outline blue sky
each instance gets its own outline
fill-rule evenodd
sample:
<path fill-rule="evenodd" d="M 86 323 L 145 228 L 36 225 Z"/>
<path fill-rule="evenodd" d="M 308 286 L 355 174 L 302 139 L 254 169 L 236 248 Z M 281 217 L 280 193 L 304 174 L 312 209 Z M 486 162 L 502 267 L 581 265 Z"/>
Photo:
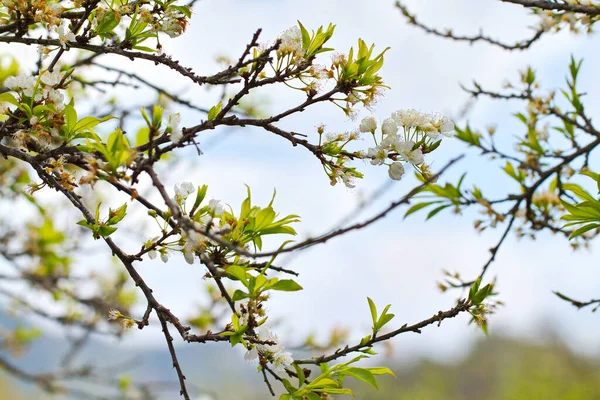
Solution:
<path fill-rule="evenodd" d="M 589 43 L 596 37 L 575 37 L 568 33 L 549 35 L 526 53 L 511 53 L 483 44 L 469 45 L 436 38 L 407 25 L 392 1 L 263 1 L 199 1 L 186 34 L 176 40 L 164 40 L 165 51 L 203 76 L 218 70 L 213 58 L 221 54 L 236 59 L 257 28 L 263 28 L 262 40 L 271 40 L 299 20 L 309 29 L 333 22 L 338 26 L 331 44 L 340 52 L 347 51 L 359 37 L 381 49 L 390 46 L 381 75 L 392 88 L 380 101 L 373 114 L 381 121 L 396 109 L 409 108 L 455 115 L 469 98 L 458 86 L 476 80 L 489 88 L 499 88 L 506 78 L 517 80 L 517 71 L 530 64 L 536 68 L 543 84 L 553 87 L 563 84 L 570 53 L 586 59 L 581 79 L 590 95 L 588 107 L 597 110 L 599 85 L 593 76 L 600 62 Z M 279 336 L 293 344 L 311 330 L 324 334 L 336 324 L 356 328 L 354 337 L 361 337 L 370 329 L 366 295 L 381 305 L 392 303 L 396 326 L 420 320 L 451 306 L 458 293 L 441 294 L 435 287 L 443 269 L 458 270 L 468 277 L 475 275 L 487 258 L 501 231 L 492 231 L 479 235 L 472 229 L 473 211 L 458 217 L 448 213 L 425 223 L 421 214 L 404 220 L 400 209 L 384 221 L 300 254 L 291 265 L 301 273 L 299 280 L 306 290 L 298 293 L 274 295 L 267 309 L 275 319 L 284 318 Z M 236 131 L 219 130 L 200 138 L 201 147 L 210 137 L 227 133 L 228 137 L 197 159 L 194 151 L 183 151 L 178 166 L 163 175 L 172 184 L 183 181 L 209 185 L 209 195 L 236 206 L 245 196 L 245 183 L 251 186 L 257 204 L 268 202 L 273 189 L 277 188 L 276 210 L 283 214 L 294 213 L 302 215 L 301 237 L 326 231 L 355 207 L 357 201 L 387 180 L 387 173 L 364 164 L 365 179 L 352 191 L 341 186 L 331 187 L 317 160 L 302 148 L 292 148 L 288 142 L 263 131 L 247 129 Z M 498 288 L 506 304 L 491 321 L 491 330 L 533 337 L 554 330 L 586 352 L 600 351 L 596 333 L 600 327 L 597 317 L 586 311 L 578 311 L 555 298 L 550 291 L 559 289 L 586 298 L 596 296 L 600 277 L 594 252 L 572 252 L 564 239 L 542 234 L 536 242 L 509 237 L 490 272 L 490 277 L 498 275 Z M 481 29 L 508 42 L 530 36 L 534 19 L 522 8 L 490 0 L 414 0 L 405 2 L 423 21 L 441 28 L 452 27 L 456 33 L 475 34 Z M 138 268 L 163 303 L 182 316 L 194 311 L 190 306 L 201 301 L 202 271 L 198 265 L 190 267 L 179 256 L 166 266 L 158 262 L 145 263 Z M 423 353 L 442 358 L 458 357 L 479 335 L 464 317 L 424 331 L 423 335 L 399 337 L 394 343 L 402 357 Z M 521 104 L 484 101 L 477 102 L 467 117 L 477 128 L 498 123 L 498 143 L 510 149 L 511 138 L 520 128 L 510 115 L 521 109 Z M 455 181 L 462 172 L 468 172 L 467 183 L 475 183 L 491 196 L 515 189 L 492 162 L 471 155 L 441 179 Z M 113 65 L 129 68 L 167 87 L 180 89 L 183 96 L 205 107 L 215 104 L 218 93 L 195 88 L 187 81 L 163 68 L 107 57 Z M 325 104 L 281 122 L 281 127 L 308 134 L 316 142 L 315 126 L 324 122 L 330 129 L 342 131 L 355 128 L 360 121 L 349 121 L 337 108 Z M 303 97 L 282 87 L 257 94 L 269 99 L 270 110 L 281 110 L 300 101 Z M 400 181 L 362 215 L 367 217 L 411 189 L 412 180 Z M 435 167 L 466 150 L 458 141 L 446 140 L 434 155 Z M 161 335 L 151 329 L 129 335 L 124 345 L 163 345 Z M 204 116 L 183 110 L 183 126 L 196 124 Z M 129 90 L 118 93 L 122 101 L 136 102 L 141 96 Z M 106 263 L 99 260 L 89 266 L 102 267 Z"/>

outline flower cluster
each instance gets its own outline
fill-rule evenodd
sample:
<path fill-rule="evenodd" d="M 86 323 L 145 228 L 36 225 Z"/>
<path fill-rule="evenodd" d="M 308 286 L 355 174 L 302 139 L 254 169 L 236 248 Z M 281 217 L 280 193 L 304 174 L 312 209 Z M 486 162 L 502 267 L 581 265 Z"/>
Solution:
<path fill-rule="evenodd" d="M 284 373 L 286 369 L 290 367 L 294 361 L 291 353 L 285 351 L 285 347 L 280 343 L 276 334 L 272 332 L 271 328 L 263 325 L 258 330 L 256 338 L 258 343 L 252 344 L 248 344 L 248 350 L 245 355 L 244 358 L 249 361 L 258 359 L 265 360 L 271 363 L 273 370 L 278 373 Z"/>
<path fill-rule="evenodd" d="M 111 321 L 120 321 L 124 329 L 128 329 L 132 328 L 135 324 L 136 322 L 135 320 L 124 315 L 118 310 L 116 309 L 110 309 L 108 313 L 108 320 Z"/>
<path fill-rule="evenodd" d="M 219 236 L 231 230 L 231 226 L 220 218 L 225 211 L 224 207 L 219 200 L 211 199 L 208 204 L 196 213 L 193 220 L 187 221 L 194 227 L 185 231 L 178 240 L 169 242 L 162 241 L 160 236 L 152 238 L 144 243 L 144 249 L 151 249 L 147 252 L 150 259 L 154 259 L 160 255 L 161 260 L 165 263 L 169 261 L 171 251 L 180 252 L 182 253 L 187 263 L 192 264 L 194 263 L 196 255 L 203 253 L 206 249 L 208 244 L 218 244 L 211 237 Z M 188 198 L 196 189 L 192 183 L 188 182 L 174 185 L 175 196 L 171 199 L 186 213 L 186 202 Z M 204 235 L 202 232 L 206 233 L 208 236 Z"/>
<path fill-rule="evenodd" d="M 29 123 L 30 129 L 23 129 L 16 131 L 12 138 L 16 140 L 18 146 L 26 148 L 28 142 L 35 141 L 40 149 L 47 148 L 54 143 L 60 141 L 60 129 L 64 124 L 64 117 L 62 113 L 65 107 L 63 94 L 61 90 L 64 85 L 64 74 L 60 71 L 56 70 L 52 72 L 45 71 L 39 76 L 34 76 L 23 74 L 6 78 L 4 86 L 17 93 L 20 98 L 17 103 L 31 103 L 35 106 L 41 105 L 45 107 L 30 107 L 17 110 L 11 114 L 17 117 L 20 121 Z M 0 115 L 8 115 L 10 111 L 4 103 L 0 103 Z"/>
<path fill-rule="evenodd" d="M 297 26 L 293 26 L 282 33 L 278 38 L 281 42 L 276 54 L 280 57 L 289 56 L 293 61 L 295 63 L 299 62 L 303 58 L 305 54 L 303 49 L 302 40 L 302 34 L 300 28 Z"/>
<path fill-rule="evenodd" d="M 405 162 L 411 165 L 426 179 L 431 179 L 432 175 L 429 165 L 425 164 L 425 155 L 432 152 L 440 145 L 440 141 L 443 136 L 451 137 L 454 132 L 454 123 L 444 116 L 424 113 L 412 110 L 398 110 L 380 124 L 380 135 L 376 134 L 378 127 L 378 122 L 376 118 L 371 116 L 365 118 L 361 121 L 357 130 L 349 133 L 335 134 L 328 133 L 323 141 L 324 126 L 317 127 L 321 138 L 319 144 L 323 153 L 332 159 L 324 165 L 333 186 L 339 182 L 343 183 L 349 188 L 355 188 L 355 180 L 363 177 L 362 173 L 347 165 L 353 158 L 368 159 L 373 166 L 386 165 L 391 179 L 400 180 L 405 173 Z M 370 148 L 365 152 L 360 150 L 352 152 L 345 149 L 348 144 L 359 139 L 362 134 L 372 134 L 375 146 Z"/>
<path fill-rule="evenodd" d="M 163 16 L 162 21 L 160 25 L 157 30 L 162 32 L 166 34 L 171 38 L 175 38 L 179 36 L 184 33 L 187 27 L 188 21 L 186 16 L 180 9 L 173 7 L 168 7 Z"/>
<path fill-rule="evenodd" d="M 400 180 L 404 174 L 405 170 L 403 163 L 408 163 L 414 166 L 425 178 L 429 177 L 429 168 L 425 163 L 425 155 L 437 147 L 442 136 L 451 136 L 454 131 L 454 123 L 443 116 L 422 113 L 412 109 L 410 110 L 400 110 L 392 113 L 391 117 L 384 120 L 381 126 L 381 138 L 378 144 L 376 132 L 378 123 L 374 117 L 367 117 L 363 119 L 359 127 L 360 131 L 365 133 L 370 132 L 373 136 L 375 147 L 369 148 L 366 156 L 372 165 L 387 165 L 390 178 L 394 180 Z"/>
<path fill-rule="evenodd" d="M 32 98 L 34 101 L 39 102 L 46 100 L 53 104 L 55 109 L 59 111 L 64 108 L 64 97 L 62 93 L 55 89 L 62 80 L 64 76 L 62 72 L 56 70 L 52 72 L 45 71 L 39 77 L 23 74 L 6 78 L 4 85 L 9 89 L 17 92 L 26 97 Z"/>
<path fill-rule="evenodd" d="M 582 26 L 588 34 L 592 32 L 592 25 L 597 21 L 599 17 L 590 15 L 583 13 L 579 14 L 572 12 L 558 12 L 550 10 L 540 10 L 535 12 L 540 16 L 539 28 L 544 31 L 559 31 L 562 24 L 567 25 L 572 32 L 579 33 Z M 598 6 L 590 0 L 564 0 L 568 5 L 593 7 Z"/>

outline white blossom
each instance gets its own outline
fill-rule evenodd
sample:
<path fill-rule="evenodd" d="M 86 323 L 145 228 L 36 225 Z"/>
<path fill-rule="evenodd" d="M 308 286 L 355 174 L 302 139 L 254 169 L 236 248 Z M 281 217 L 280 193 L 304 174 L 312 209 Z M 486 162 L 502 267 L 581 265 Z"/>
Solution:
<path fill-rule="evenodd" d="M 346 58 L 344 54 L 337 52 L 335 52 L 332 56 L 332 64 L 336 65 L 341 64 L 345 64 L 346 62 Z"/>
<path fill-rule="evenodd" d="M 361 122 L 359 128 L 360 132 L 364 133 L 369 132 L 374 133 L 377 128 L 377 121 L 374 117 L 370 116 L 369 117 L 365 117 Z"/>
<path fill-rule="evenodd" d="M 175 191 L 177 198 L 184 200 L 192 193 L 196 190 L 193 184 L 189 182 L 183 182 L 183 183 L 175 185 Z"/>
<path fill-rule="evenodd" d="M 346 173 L 342 173 L 341 178 L 346 187 L 352 189 L 353 187 L 354 189 L 356 185 L 355 182 L 355 178 L 353 175 Z"/>
<path fill-rule="evenodd" d="M 398 127 L 396 122 L 392 118 L 388 118 L 383 121 L 382 126 L 382 131 L 384 135 L 395 135 L 398 131 Z"/>
<path fill-rule="evenodd" d="M 167 127 L 171 129 L 171 133 L 170 134 L 171 140 L 175 142 L 176 141 L 180 140 L 182 137 L 182 132 L 180 128 L 178 127 L 181 119 L 180 114 L 181 113 L 175 113 L 170 116 L 169 119 Z"/>
<path fill-rule="evenodd" d="M 422 127 L 422 129 L 426 136 L 435 141 L 439 140 L 440 138 L 440 133 L 437 127 L 430 123 L 429 123 Z"/>
<path fill-rule="evenodd" d="M 57 14 L 62 13 L 62 12 L 64 9 L 64 8 L 61 4 L 57 3 L 55 3 L 50 5 L 50 11 Z"/>
<path fill-rule="evenodd" d="M 213 212 L 211 213 L 215 216 L 218 216 L 222 214 L 225 210 L 223 205 L 221 204 L 219 200 L 211 199 L 209 202 L 208 206 Z"/>
<path fill-rule="evenodd" d="M 66 49 L 67 45 L 68 42 L 72 42 L 76 41 L 75 34 L 65 25 L 67 24 L 62 24 L 57 28 L 57 32 L 59 36 L 59 42 L 60 42 L 63 49 Z"/>
<path fill-rule="evenodd" d="M 26 94 L 26 96 L 31 97 L 34 88 L 37 82 L 36 77 L 29 75 L 25 74 L 21 74 L 17 76 L 11 76 L 5 79 L 4 85 L 9 89 L 14 90 L 19 90 L 28 91 L 29 95 Z"/>
<path fill-rule="evenodd" d="M 54 70 L 53 72 L 46 71 L 41 74 L 40 79 L 43 83 L 49 86 L 55 86 L 59 84 L 63 78 L 64 74 L 62 72 L 58 70 Z"/>
<path fill-rule="evenodd" d="M 427 123 L 428 119 L 427 115 L 413 109 L 407 110 L 399 110 L 393 113 L 392 112 L 392 117 L 397 123 L 397 124 L 406 128 L 417 128 L 421 127 Z"/>
<path fill-rule="evenodd" d="M 392 147 L 396 152 L 402 156 L 411 152 L 415 144 L 413 141 L 404 141 L 398 140 L 393 143 Z"/>
<path fill-rule="evenodd" d="M 380 146 L 378 146 L 374 148 L 370 148 L 367 153 L 367 156 L 371 159 L 370 163 L 373 165 L 382 165 L 387 158 L 388 154 L 388 149 L 384 147 Z"/>
<path fill-rule="evenodd" d="M 179 36 L 184 32 L 186 28 L 187 22 L 185 15 L 175 8 L 169 7 L 165 13 L 160 30 L 165 33 L 171 38 L 175 38 Z"/>
<path fill-rule="evenodd" d="M 284 55 L 290 54 L 295 58 L 299 58 L 303 57 L 304 53 L 302 46 L 302 34 L 300 28 L 297 26 L 293 26 L 282 33 L 279 38 L 281 41 L 281 43 L 277 53 Z"/>
<path fill-rule="evenodd" d="M 400 162 L 394 162 L 389 166 L 388 173 L 391 179 L 396 180 L 401 180 L 401 179 L 404 174 L 405 170 L 403 164 Z"/>
<path fill-rule="evenodd" d="M 257 346 L 254 346 L 245 353 L 244 358 L 244 359 L 248 361 L 252 361 L 258 358 L 259 356 Z"/>
<path fill-rule="evenodd" d="M 424 161 L 424 156 L 421 149 L 416 149 L 404 155 L 407 161 L 414 165 L 418 165 L 423 163 Z"/>
<path fill-rule="evenodd" d="M 167 263 L 169 259 L 169 255 L 167 251 L 165 250 L 160 252 L 160 257 L 163 263 Z"/>
<path fill-rule="evenodd" d="M 268 351 L 273 354 L 284 349 L 283 345 L 280 344 L 277 336 L 272 330 L 269 326 L 264 325 L 259 328 L 258 335 L 259 340 L 265 342 L 272 342 L 275 344 L 256 344 L 260 352 L 264 353 Z"/>
<path fill-rule="evenodd" d="M 195 254 L 191 246 L 185 246 L 183 252 L 184 258 L 187 263 L 191 265 L 193 265 L 195 260 Z"/>
<path fill-rule="evenodd" d="M 54 89 L 50 89 L 48 93 L 48 98 L 51 102 L 55 104 L 55 108 L 61 107 L 64 108 L 64 94 L 59 91 Z"/>
<path fill-rule="evenodd" d="M 118 320 L 122 315 L 118 310 L 113 308 L 114 309 L 110 309 L 108 313 L 108 320 Z"/>
<path fill-rule="evenodd" d="M 441 133 L 446 136 L 452 136 L 453 133 L 455 128 L 454 123 L 449 119 L 445 117 L 442 117 L 439 123 L 439 128 Z"/>
<path fill-rule="evenodd" d="M 294 361 L 291 353 L 287 352 L 282 352 L 275 355 L 273 361 L 273 370 L 279 373 L 284 373 L 286 369 L 290 367 Z"/>

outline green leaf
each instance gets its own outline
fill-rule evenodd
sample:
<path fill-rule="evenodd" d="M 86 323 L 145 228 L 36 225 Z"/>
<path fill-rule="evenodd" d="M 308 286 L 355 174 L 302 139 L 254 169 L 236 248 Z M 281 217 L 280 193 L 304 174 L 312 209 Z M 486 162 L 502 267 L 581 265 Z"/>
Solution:
<path fill-rule="evenodd" d="M 372 318 L 373 326 L 374 327 L 375 327 L 377 323 L 377 312 L 376 307 L 373 301 L 368 297 L 367 297 L 370 310 Z"/>
<path fill-rule="evenodd" d="M 234 334 L 230 336 L 230 343 L 232 347 L 233 347 L 242 341 L 242 335 L 240 334 Z"/>
<path fill-rule="evenodd" d="M 354 396 L 354 394 L 351 389 L 343 388 L 325 388 L 323 389 L 315 389 L 312 391 L 333 394 L 342 394 Z"/>
<path fill-rule="evenodd" d="M 218 114 L 220 113 L 222 106 L 222 102 L 219 102 L 218 104 L 210 108 L 208 115 L 208 119 L 209 121 L 215 119 Z"/>
<path fill-rule="evenodd" d="M 480 290 L 475 293 L 471 299 L 474 304 L 480 304 L 488 297 L 491 292 L 493 288 L 491 284 L 488 284 L 485 286 Z"/>
<path fill-rule="evenodd" d="M 100 218 L 100 209 L 102 202 L 99 202 L 96 208 L 95 213 L 95 221 L 98 222 Z"/>
<path fill-rule="evenodd" d="M 225 271 L 227 275 L 240 281 L 246 285 L 247 285 L 248 281 L 246 269 L 238 265 L 229 265 Z"/>
<path fill-rule="evenodd" d="M 98 231 L 98 235 L 103 237 L 107 237 L 109 236 L 117 230 L 117 229 L 118 228 L 114 227 L 103 225 L 104 226 L 99 226 Z"/>
<path fill-rule="evenodd" d="M 447 204 L 438 207 L 429 212 L 426 218 L 427 221 L 438 213 L 447 208 L 451 206 L 453 204 Z"/>
<path fill-rule="evenodd" d="M 488 322 L 484 320 L 481 324 L 480 327 L 486 336 L 490 335 L 489 334 L 488 327 Z"/>
<path fill-rule="evenodd" d="M 567 190 L 572 192 L 576 195 L 583 200 L 585 200 L 595 202 L 597 201 L 595 197 L 594 197 L 578 185 L 575 184 L 565 183 L 562 186 L 564 190 Z"/>
<path fill-rule="evenodd" d="M 328 363 L 321 363 L 320 362 L 319 367 L 322 373 L 326 373 L 328 371 L 329 367 Z"/>
<path fill-rule="evenodd" d="M 583 226 L 573 231 L 569 237 L 569 240 L 579 236 L 586 232 L 596 228 L 600 228 L 600 224 L 596 223 L 592 223 Z"/>
<path fill-rule="evenodd" d="M 373 367 L 369 368 L 365 368 L 368 370 L 374 375 L 391 375 L 395 377 L 396 377 L 395 373 L 393 371 L 386 367 Z"/>
<path fill-rule="evenodd" d="M 77 133 L 91 130 L 91 129 L 97 125 L 110 119 L 117 118 L 111 116 L 100 119 L 93 116 L 86 116 L 80 120 L 74 125 L 72 129 L 73 133 Z"/>
<path fill-rule="evenodd" d="M 308 32 L 305 27 L 304 27 L 300 21 L 297 21 L 301 31 L 303 48 L 304 50 L 308 49 L 308 48 L 310 44 L 310 36 Z"/>
<path fill-rule="evenodd" d="M 66 123 L 67 132 L 70 134 L 73 130 L 77 122 L 77 113 L 75 109 L 72 105 L 69 104 L 65 106 L 64 111 L 65 125 Z"/>
<path fill-rule="evenodd" d="M 292 280 L 279 280 L 268 289 L 274 290 L 291 292 L 292 291 L 296 291 L 303 290 L 303 289 L 299 284 Z"/>
<path fill-rule="evenodd" d="M 558 292 L 553 292 L 555 295 L 564 300 L 572 303 L 576 302 L 576 301 Z"/>
<path fill-rule="evenodd" d="M 117 14 L 114 10 L 107 10 L 102 19 L 98 25 L 96 29 L 96 33 L 107 33 L 111 31 L 119 25 L 120 19 L 120 14 Z"/>
<path fill-rule="evenodd" d="M 382 315 L 379 319 L 377 325 L 377 330 L 379 330 L 384 326 L 390 321 L 394 318 L 395 315 L 393 314 L 382 314 Z"/>
<path fill-rule="evenodd" d="M 124 204 L 124 205 L 120 207 L 116 210 L 111 210 L 109 207 L 109 218 L 106 223 L 109 225 L 113 225 L 118 223 L 119 222 L 125 217 L 127 208 L 127 203 Z"/>
<path fill-rule="evenodd" d="M 235 290 L 235 291 L 232 297 L 232 301 L 235 302 L 248 298 L 248 294 L 247 293 L 240 290 Z"/>
<path fill-rule="evenodd" d="M 156 49 L 145 46 L 133 46 L 133 50 L 134 49 L 146 52 L 157 52 L 157 50 Z"/>
<path fill-rule="evenodd" d="M 91 229 L 92 229 L 93 224 L 88 223 L 85 219 L 83 219 L 79 221 L 75 224 Z"/>
<path fill-rule="evenodd" d="M 179 11 L 185 15 L 186 17 L 190 18 L 192 17 L 192 13 L 189 7 L 185 6 L 174 6 L 174 5 L 170 7 L 173 8 Z"/>
<path fill-rule="evenodd" d="M 301 387 L 305 382 L 305 375 L 303 369 L 299 366 L 297 364 L 293 364 L 294 367 L 296 371 L 296 373 L 298 377 L 299 383 L 299 387 Z"/>
<path fill-rule="evenodd" d="M 503 169 L 506 173 L 518 182 L 521 183 L 522 181 L 522 177 L 517 172 L 514 167 L 508 160 L 504 168 Z"/>
<path fill-rule="evenodd" d="M 20 104 L 12 94 L 8 92 L 5 92 L 0 94 L 0 103 L 4 103 L 4 102 L 17 106 Z"/>
<path fill-rule="evenodd" d="M 366 369 L 359 368 L 353 367 L 349 367 L 343 371 L 343 374 L 351 376 L 372 386 L 378 390 L 378 386 L 374 376 L 371 372 Z"/>
<path fill-rule="evenodd" d="M 416 204 L 409 208 L 405 214 L 404 217 L 405 218 L 414 213 L 432 204 L 433 204 L 441 202 L 441 200 L 439 201 L 425 202 Z"/>
<path fill-rule="evenodd" d="M 471 286 L 469 293 L 469 300 L 471 300 L 472 301 L 476 293 L 478 292 L 481 281 L 481 280 L 480 276 Z"/>
<path fill-rule="evenodd" d="M 194 215 L 193 214 L 197 208 L 198 208 L 205 197 L 207 192 L 208 187 L 207 185 L 203 185 L 202 187 L 198 186 L 196 198 L 193 206 L 190 212 L 190 215 Z"/>
<path fill-rule="evenodd" d="M 297 391 L 297 387 L 296 389 L 287 379 L 282 379 L 282 382 L 284 386 L 289 393 L 293 393 Z"/>

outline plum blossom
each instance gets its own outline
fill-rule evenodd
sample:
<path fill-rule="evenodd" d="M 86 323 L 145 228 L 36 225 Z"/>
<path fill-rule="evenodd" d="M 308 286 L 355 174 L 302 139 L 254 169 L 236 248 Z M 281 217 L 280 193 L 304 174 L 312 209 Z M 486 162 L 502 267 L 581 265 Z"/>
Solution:
<path fill-rule="evenodd" d="M 377 128 L 377 121 L 374 117 L 370 116 L 371 117 L 365 117 L 361 122 L 359 128 L 360 132 L 364 133 L 369 132 L 374 133 Z"/>
<path fill-rule="evenodd" d="M 117 320 L 124 316 L 118 310 L 113 308 L 114 309 L 110 309 L 108 313 L 108 320 Z"/>
<path fill-rule="evenodd" d="M 209 201 L 208 207 L 212 210 L 212 214 L 215 216 L 219 216 L 223 214 L 225 210 L 223 205 L 221 204 L 219 200 L 217 200 L 213 199 Z"/>
<path fill-rule="evenodd" d="M 282 33 L 279 38 L 281 41 L 280 47 L 277 51 L 279 55 L 286 55 L 290 54 L 294 58 L 301 58 L 305 55 L 302 46 L 302 34 L 300 28 L 297 26 L 293 26 Z"/>
<path fill-rule="evenodd" d="M 169 119 L 168 123 L 167 128 L 171 130 L 170 136 L 172 141 L 177 141 L 181 139 L 182 137 L 182 132 L 180 128 L 178 127 L 181 119 L 180 113 L 175 113 L 170 116 Z"/>
<path fill-rule="evenodd" d="M 160 30 L 165 33 L 171 38 L 175 38 L 179 36 L 185 32 L 188 22 L 186 16 L 182 12 L 175 8 L 169 7 L 164 14 L 164 16 Z"/>
<path fill-rule="evenodd" d="M 177 202 L 181 202 L 187 199 L 188 196 L 195 191 L 195 188 L 193 184 L 189 182 L 184 182 L 180 184 L 176 184 L 174 187 L 175 193 L 175 199 Z"/>
<path fill-rule="evenodd" d="M 61 81 L 63 79 L 64 75 L 61 71 L 57 70 L 51 71 L 53 72 L 45 71 L 43 72 L 40 77 L 41 82 L 49 86 L 54 86 L 58 85 Z"/>
<path fill-rule="evenodd" d="M 399 110 L 393 113 L 392 112 L 392 117 L 397 123 L 397 124 L 406 128 L 418 128 L 424 126 L 427 122 L 427 116 L 413 109 L 407 110 Z"/>
<path fill-rule="evenodd" d="M 76 41 L 76 39 L 75 34 L 65 25 L 67 24 L 62 24 L 57 28 L 57 32 L 59 36 L 59 42 L 61 43 L 61 47 L 64 49 L 68 48 L 67 47 L 67 43 Z"/>
<path fill-rule="evenodd" d="M 17 91 L 18 90 L 27 90 L 32 92 L 37 82 L 37 77 L 26 74 L 21 74 L 17 76 L 11 76 L 5 79 L 4 85 L 9 89 Z"/>
<path fill-rule="evenodd" d="M 388 118 L 383 121 L 382 126 L 382 133 L 389 136 L 394 135 L 398 132 L 398 128 L 397 124 L 393 118 Z"/>
<path fill-rule="evenodd" d="M 272 363 L 274 371 L 278 373 L 284 373 L 287 368 L 291 367 L 294 361 L 291 353 L 287 352 L 281 352 L 276 354 L 274 358 Z"/>
<path fill-rule="evenodd" d="M 160 250 L 160 256 L 161 260 L 163 263 L 167 263 L 169 259 L 170 255 L 167 249 L 164 248 Z"/>
<path fill-rule="evenodd" d="M 404 174 L 405 170 L 403 164 L 400 162 L 394 162 L 389 166 L 388 173 L 389 175 L 392 180 L 401 180 L 401 179 Z"/>
<path fill-rule="evenodd" d="M 378 146 L 374 148 L 370 148 L 367 153 L 367 157 L 371 159 L 370 163 L 373 165 L 380 165 L 384 163 L 388 156 L 389 151 L 386 147 L 382 146 Z"/>

